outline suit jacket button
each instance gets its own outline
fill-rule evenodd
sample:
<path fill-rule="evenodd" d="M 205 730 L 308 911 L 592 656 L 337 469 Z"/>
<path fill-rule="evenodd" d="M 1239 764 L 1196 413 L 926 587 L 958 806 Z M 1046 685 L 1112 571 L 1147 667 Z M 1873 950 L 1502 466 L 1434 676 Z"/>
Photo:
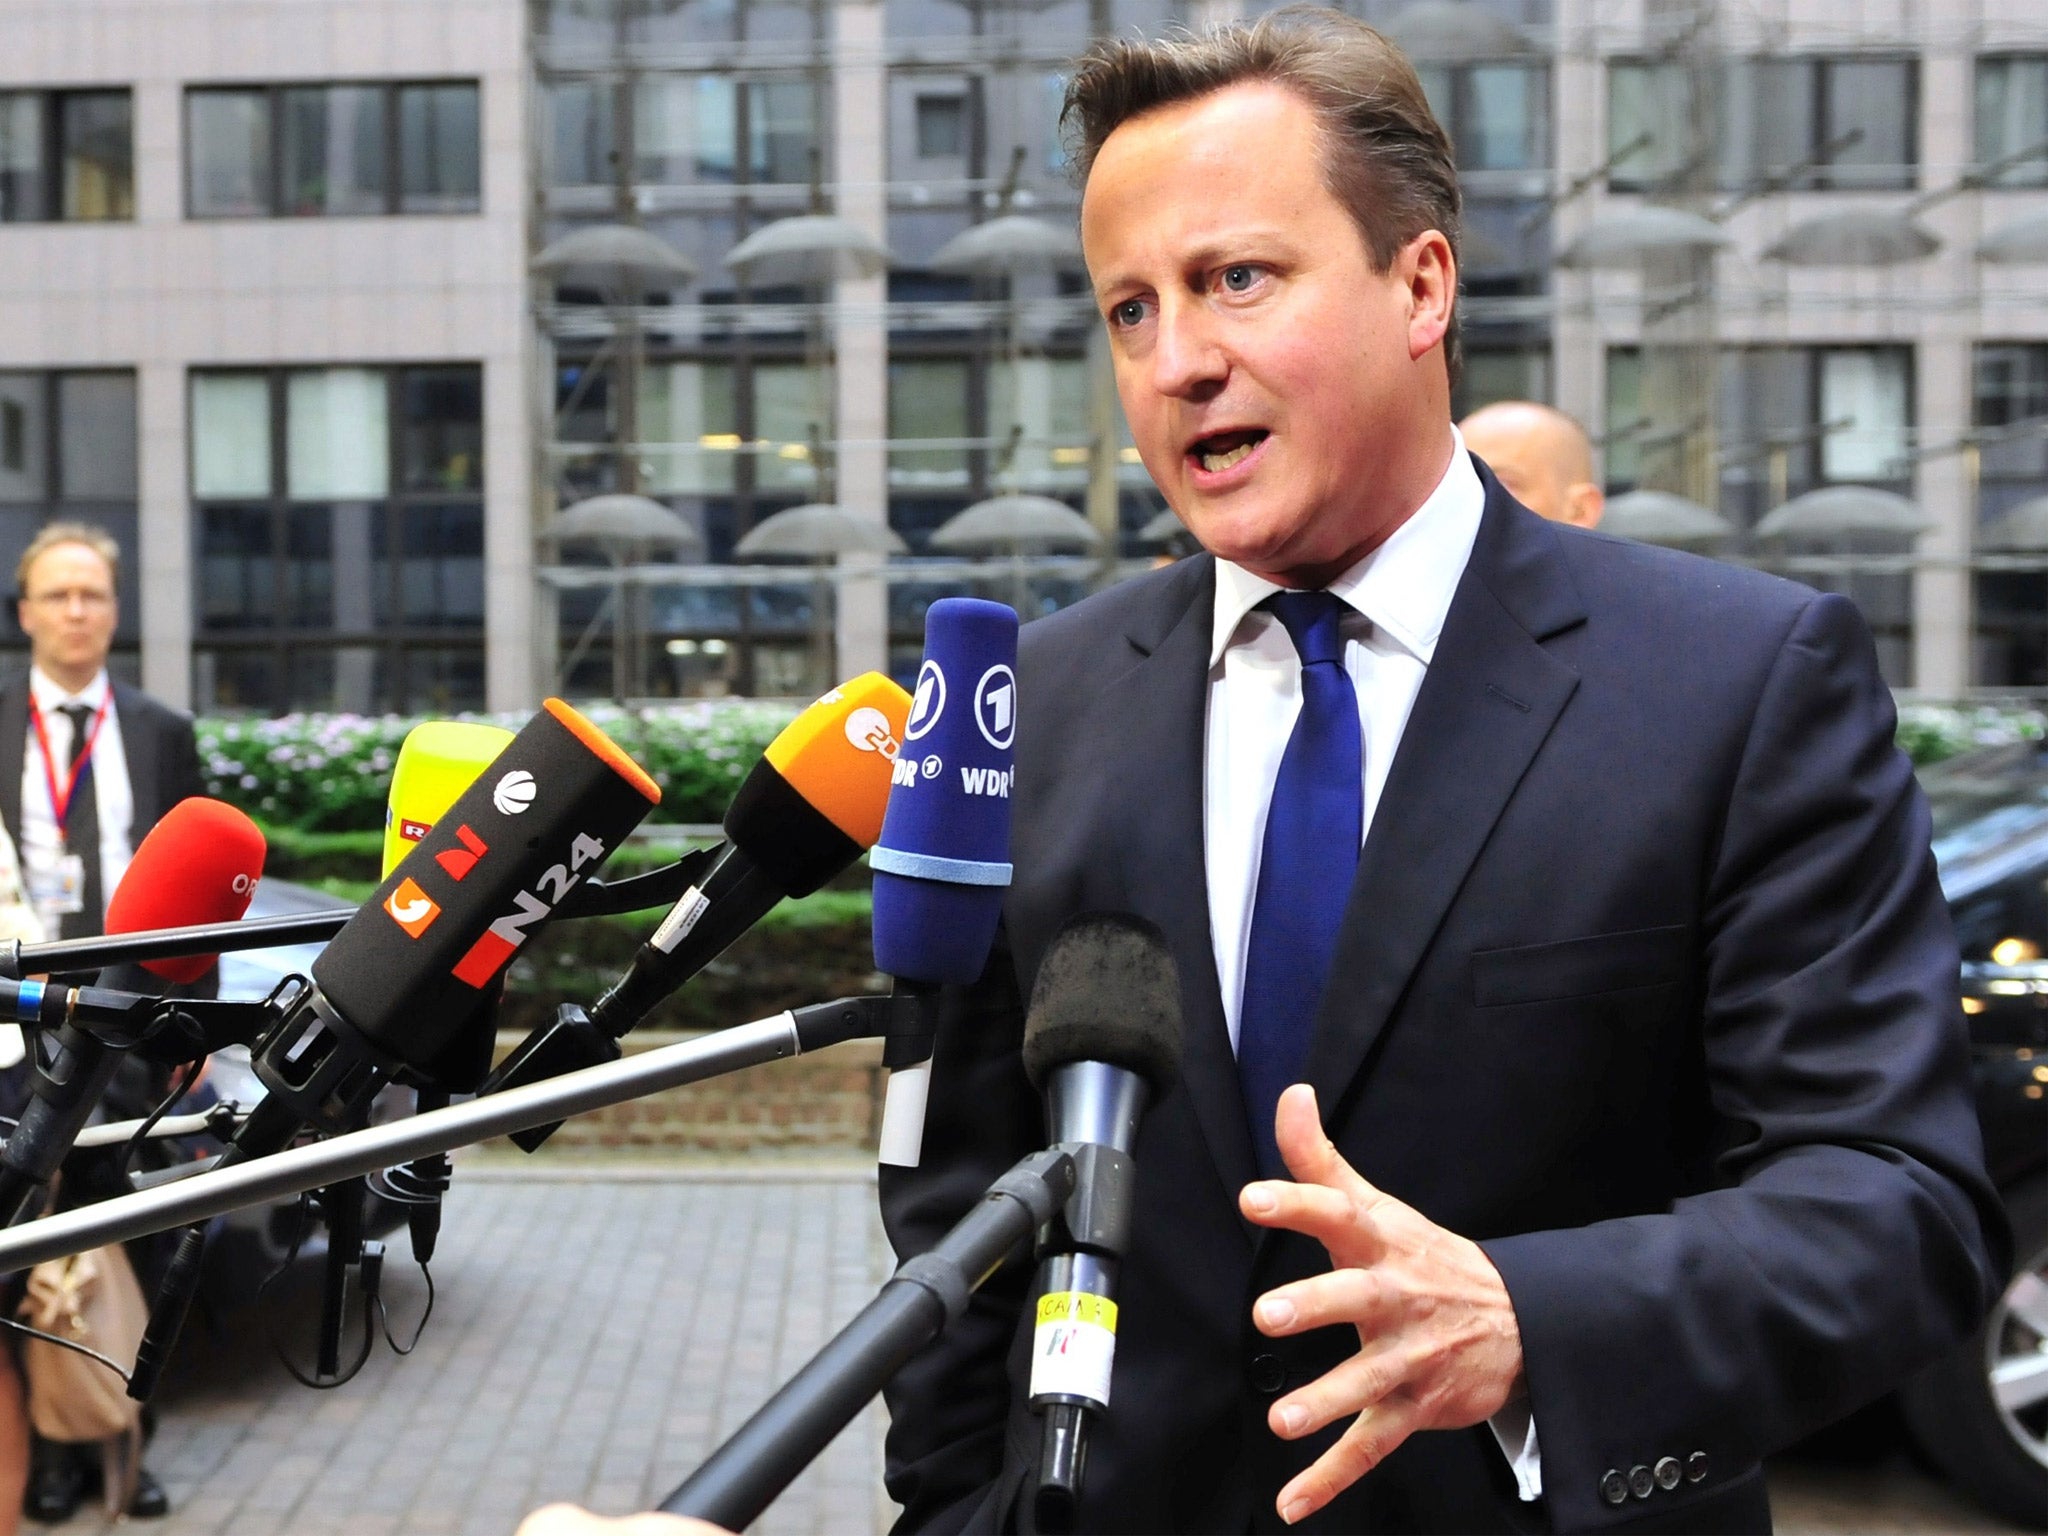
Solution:
<path fill-rule="evenodd" d="M 1667 1456 L 1656 1462 L 1653 1472 L 1657 1486 L 1665 1491 L 1671 1491 L 1679 1485 L 1682 1475 L 1681 1465 L 1676 1458 Z"/>
<path fill-rule="evenodd" d="M 1638 1464 L 1629 1471 L 1628 1482 L 1630 1491 L 1639 1499 L 1647 1499 L 1655 1489 L 1655 1479 L 1649 1466 Z"/>
<path fill-rule="evenodd" d="M 1284 1366 L 1278 1357 L 1269 1353 L 1262 1353 L 1251 1360 L 1250 1380 L 1256 1390 L 1266 1395 L 1277 1395 L 1285 1385 L 1286 1373 Z"/>
<path fill-rule="evenodd" d="M 1704 1451 L 1694 1451 L 1687 1459 L 1685 1473 L 1687 1481 L 1696 1484 L 1704 1480 L 1708 1473 L 1708 1459 Z"/>
<path fill-rule="evenodd" d="M 1610 1469 L 1604 1473 L 1600 1481 L 1600 1492 L 1605 1501 L 1611 1505 L 1618 1506 L 1626 1503 L 1629 1496 L 1629 1483 L 1627 1478 L 1620 1470 Z"/>

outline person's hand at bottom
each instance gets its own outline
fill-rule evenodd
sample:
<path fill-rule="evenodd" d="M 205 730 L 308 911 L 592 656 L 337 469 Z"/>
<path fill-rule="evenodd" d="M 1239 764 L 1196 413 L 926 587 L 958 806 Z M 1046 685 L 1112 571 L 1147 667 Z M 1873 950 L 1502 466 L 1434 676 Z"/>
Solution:
<path fill-rule="evenodd" d="M 566 1503 L 555 1503 L 534 1511 L 518 1526 L 515 1536 L 731 1536 L 723 1528 L 692 1518 L 652 1513 L 635 1514 L 619 1517 L 602 1517 Z"/>
<path fill-rule="evenodd" d="M 1373 1187 L 1351 1168 L 1324 1134 L 1313 1089 L 1299 1083 L 1284 1091 L 1276 1110 L 1277 1144 L 1295 1181 L 1252 1182 L 1241 1193 L 1241 1210 L 1254 1224 L 1296 1231 L 1321 1241 L 1331 1257 L 1331 1272 L 1267 1291 L 1254 1305 L 1254 1323 L 1266 1336 L 1285 1337 L 1341 1323 L 1356 1326 L 1360 1350 L 1320 1378 L 1274 1402 L 1268 1424 L 1282 1439 L 1299 1439 L 1347 1416 L 1355 1416 L 1336 1444 L 1282 1489 L 1275 1505 L 1290 1525 L 1322 1508 L 1419 1430 L 1462 1428 L 1484 1422 L 1524 1391 L 1519 1329 L 1506 1286 L 1482 1249 Z"/>

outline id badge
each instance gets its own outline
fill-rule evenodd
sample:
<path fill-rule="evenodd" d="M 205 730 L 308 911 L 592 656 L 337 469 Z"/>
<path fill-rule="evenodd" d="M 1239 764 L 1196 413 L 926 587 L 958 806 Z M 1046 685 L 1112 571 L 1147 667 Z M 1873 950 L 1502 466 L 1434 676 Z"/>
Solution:
<path fill-rule="evenodd" d="M 85 868 L 82 856 L 76 853 L 60 852 L 48 858 L 29 860 L 27 880 L 31 902 L 44 915 L 66 915 L 81 912 L 84 907 Z"/>

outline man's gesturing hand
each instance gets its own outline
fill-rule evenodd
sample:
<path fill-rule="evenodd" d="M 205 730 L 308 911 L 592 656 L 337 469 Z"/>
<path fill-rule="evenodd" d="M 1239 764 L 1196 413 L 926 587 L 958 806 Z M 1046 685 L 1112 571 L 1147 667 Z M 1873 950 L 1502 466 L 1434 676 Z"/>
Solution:
<path fill-rule="evenodd" d="M 1348 1165 L 1323 1132 L 1313 1089 L 1297 1083 L 1279 1098 L 1275 1123 L 1279 1150 L 1298 1183 L 1267 1181 L 1250 1184 L 1241 1192 L 1241 1209 L 1252 1223 L 1296 1231 L 1321 1241 L 1332 1259 L 1333 1272 L 1268 1291 L 1253 1307 L 1260 1332 L 1279 1338 L 1347 1322 L 1358 1329 L 1360 1352 L 1314 1382 L 1278 1400 L 1269 1412 L 1269 1425 L 1282 1438 L 1297 1439 L 1349 1414 L 1357 1416 L 1336 1444 L 1280 1492 L 1276 1508 L 1289 1524 L 1307 1517 L 1365 1474 L 1415 1431 L 1466 1427 L 1489 1419 L 1523 1390 L 1520 1333 L 1506 1286 L 1481 1248 L 1372 1187 Z"/>

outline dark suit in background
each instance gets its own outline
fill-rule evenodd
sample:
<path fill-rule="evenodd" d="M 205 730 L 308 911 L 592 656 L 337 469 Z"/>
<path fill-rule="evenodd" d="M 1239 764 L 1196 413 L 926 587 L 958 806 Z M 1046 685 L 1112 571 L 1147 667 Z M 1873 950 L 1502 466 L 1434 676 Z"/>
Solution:
<path fill-rule="evenodd" d="M 128 684 L 112 679 L 113 706 L 119 722 L 134 804 L 131 845 L 137 845 L 173 805 L 186 798 L 205 794 L 192 719 Z M 0 685 L 0 818 L 11 831 L 21 825 L 21 782 L 28 737 L 29 684 L 25 672 Z"/>
<path fill-rule="evenodd" d="M 1362 851 L 1306 1070 L 1332 1141 L 1366 1180 L 1485 1248 L 1514 1298 L 1541 1452 L 1544 1500 L 1524 1504 L 1488 1427 L 1417 1435 L 1302 1528 L 1345 1531 L 1758 1530 L 1769 1525 L 1760 1458 L 1884 1390 L 1973 1328 L 2004 1277 L 2003 1220 L 1982 1166 L 1956 989 L 1957 956 L 1928 847 L 1928 825 L 1863 624 L 1848 601 L 1718 563 L 1543 524 L 1486 477 L 1487 510 Z M 1161 925 L 1181 967 L 1187 1027 L 1181 1083 L 1144 1120 L 1111 1405 L 1090 1443 L 1083 1531 L 1279 1530 L 1274 1495 L 1346 1426 L 1288 1444 L 1265 1426 L 1268 1405 L 1357 1352 L 1349 1326 L 1272 1341 L 1251 1325 L 1256 1296 L 1330 1267 L 1319 1243 L 1243 1222 L 1236 1195 L 1256 1172 L 1213 960 L 1203 856 L 1203 752 L 1214 564 L 1200 555 L 1026 627 L 1020 651 L 1014 863 L 1004 945 L 937 1045 L 922 1168 L 881 1170 L 882 1214 L 899 1256 L 923 1251 L 1013 1159 L 1044 1143 L 1043 1111 L 1018 1065 L 1021 1007 L 1052 934 L 1076 913 L 1128 909 Z M 988 1528 L 1013 1516 L 1015 1490 L 1036 1455 L 1036 1422 L 1025 1408 L 1028 1264 L 1013 1262 L 890 1388 L 889 1482 L 909 1529 Z M 1678 1486 L 1611 1505 L 1602 1478 L 1672 1458 Z"/>

